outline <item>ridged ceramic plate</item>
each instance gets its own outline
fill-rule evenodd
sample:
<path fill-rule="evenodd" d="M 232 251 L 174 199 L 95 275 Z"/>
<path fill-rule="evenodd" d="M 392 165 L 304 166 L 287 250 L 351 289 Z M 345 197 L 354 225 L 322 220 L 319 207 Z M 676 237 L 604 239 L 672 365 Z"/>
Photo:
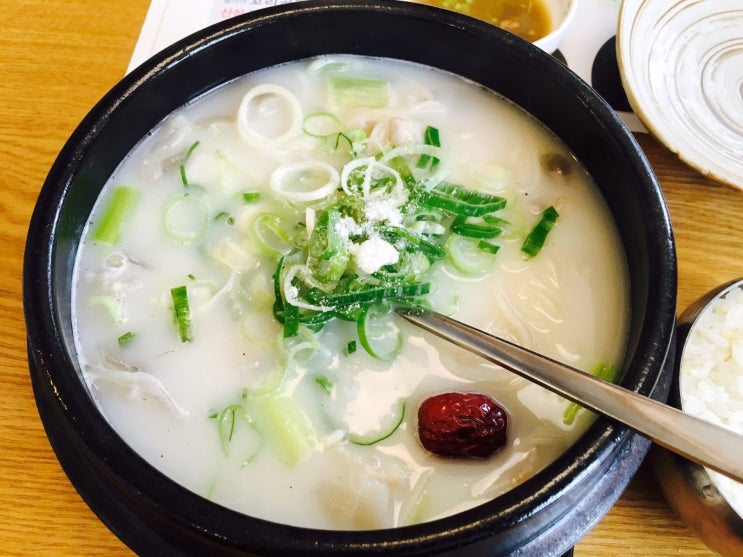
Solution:
<path fill-rule="evenodd" d="M 617 39 L 617 55 L 623 84 L 632 107 L 649 130 L 684 161 L 713 179 L 743 189 L 743 0 L 624 0 L 621 6 Z"/>

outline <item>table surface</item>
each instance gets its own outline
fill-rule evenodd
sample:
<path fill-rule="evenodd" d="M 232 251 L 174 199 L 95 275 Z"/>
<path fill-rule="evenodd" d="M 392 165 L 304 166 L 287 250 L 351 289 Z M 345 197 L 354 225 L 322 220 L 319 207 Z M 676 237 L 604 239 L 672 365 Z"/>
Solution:
<path fill-rule="evenodd" d="M 128 555 L 132 553 L 92 514 L 63 473 L 50 447 L 37 414 L 28 372 L 21 294 L 22 262 L 27 226 L 40 188 L 56 155 L 79 121 L 100 97 L 124 75 L 150 0 L 0 0 L 3 27 L 0 33 L 0 225 L 0 370 L 3 374 L 0 401 L 0 550 L 3 555 Z M 683 164 L 654 138 L 641 133 L 637 138 L 654 168 L 667 200 L 675 232 L 679 262 L 679 311 L 713 286 L 743 274 L 743 259 L 736 252 L 743 247 L 743 194 L 713 182 Z M 707 556 L 714 555 L 669 509 L 646 461 L 612 510 L 576 547 L 577 557 L 626 556 Z"/>

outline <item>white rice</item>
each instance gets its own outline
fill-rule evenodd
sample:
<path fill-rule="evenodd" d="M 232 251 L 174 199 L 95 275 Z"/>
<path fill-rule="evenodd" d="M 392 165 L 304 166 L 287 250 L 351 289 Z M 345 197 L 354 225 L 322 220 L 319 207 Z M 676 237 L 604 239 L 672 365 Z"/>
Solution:
<path fill-rule="evenodd" d="M 680 391 L 682 408 L 685 412 L 743 434 L 743 286 L 736 286 L 711 302 L 694 323 L 687 338 L 680 362 Z M 713 483 L 734 510 L 743 518 L 743 483 L 736 482 L 721 474 L 707 469 Z M 743 455 L 743 446 L 738 451 Z"/>

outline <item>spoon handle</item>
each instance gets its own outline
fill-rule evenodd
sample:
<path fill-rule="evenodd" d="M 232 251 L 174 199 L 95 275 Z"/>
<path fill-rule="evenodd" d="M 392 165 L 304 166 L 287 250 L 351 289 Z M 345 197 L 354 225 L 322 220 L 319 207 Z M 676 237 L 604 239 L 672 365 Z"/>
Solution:
<path fill-rule="evenodd" d="M 672 407 L 643 396 L 521 347 L 438 313 L 420 308 L 400 308 L 396 311 L 408 321 L 434 334 L 532 381 L 581 405 L 627 426 L 658 444 L 699 464 L 707 466 L 738 481 L 743 481 L 743 436 L 726 429 L 694 417 Z"/>

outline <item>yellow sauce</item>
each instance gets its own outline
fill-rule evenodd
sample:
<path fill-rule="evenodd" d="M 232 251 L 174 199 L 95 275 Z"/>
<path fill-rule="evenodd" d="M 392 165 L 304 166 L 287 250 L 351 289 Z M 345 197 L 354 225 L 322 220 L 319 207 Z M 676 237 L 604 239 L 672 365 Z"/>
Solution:
<path fill-rule="evenodd" d="M 530 41 L 535 41 L 547 35 L 551 30 L 551 18 L 543 0 L 418 0 L 422 3 L 458 12 L 487 22 L 516 34 Z"/>

